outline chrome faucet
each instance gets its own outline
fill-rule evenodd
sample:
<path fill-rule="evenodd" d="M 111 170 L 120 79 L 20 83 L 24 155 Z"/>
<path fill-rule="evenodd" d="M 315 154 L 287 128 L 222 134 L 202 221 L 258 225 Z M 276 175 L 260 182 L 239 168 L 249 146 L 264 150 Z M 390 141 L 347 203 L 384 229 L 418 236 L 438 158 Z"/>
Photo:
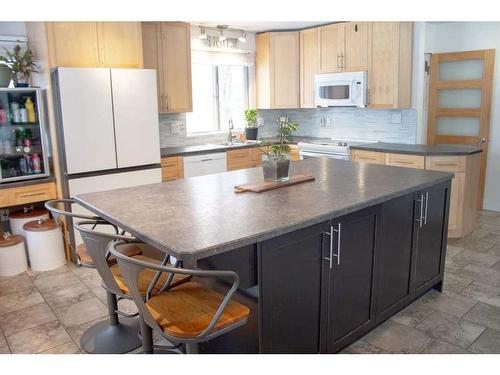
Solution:
<path fill-rule="evenodd" d="M 229 118 L 229 128 L 228 139 L 227 141 L 228 145 L 232 145 L 233 141 L 233 138 L 232 131 L 234 128 L 232 118 Z"/>

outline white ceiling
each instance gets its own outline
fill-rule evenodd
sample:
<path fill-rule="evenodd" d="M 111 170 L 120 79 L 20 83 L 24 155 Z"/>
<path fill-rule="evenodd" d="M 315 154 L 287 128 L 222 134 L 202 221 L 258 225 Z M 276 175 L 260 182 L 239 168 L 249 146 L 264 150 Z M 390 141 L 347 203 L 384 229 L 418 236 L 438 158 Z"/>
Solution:
<path fill-rule="evenodd" d="M 302 29 L 319 25 L 327 23 L 325 22 L 316 21 L 298 22 L 277 22 L 279 21 L 257 22 L 250 21 L 236 22 L 227 21 L 213 22 L 193 21 L 192 24 L 197 24 L 202 25 L 208 27 L 216 27 L 219 25 L 227 25 L 229 28 L 240 29 L 250 32 L 258 32 L 280 30 L 287 30 Z"/>

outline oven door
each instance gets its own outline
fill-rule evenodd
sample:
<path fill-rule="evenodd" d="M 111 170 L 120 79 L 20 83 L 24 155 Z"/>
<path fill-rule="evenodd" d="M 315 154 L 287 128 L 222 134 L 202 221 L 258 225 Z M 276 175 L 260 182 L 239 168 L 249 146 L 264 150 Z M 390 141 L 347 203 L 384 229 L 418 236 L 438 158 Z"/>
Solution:
<path fill-rule="evenodd" d="M 345 154 L 333 153 L 326 153 L 315 151 L 300 151 L 299 154 L 301 160 L 315 158 L 325 158 L 336 159 L 349 160 L 349 156 Z"/>

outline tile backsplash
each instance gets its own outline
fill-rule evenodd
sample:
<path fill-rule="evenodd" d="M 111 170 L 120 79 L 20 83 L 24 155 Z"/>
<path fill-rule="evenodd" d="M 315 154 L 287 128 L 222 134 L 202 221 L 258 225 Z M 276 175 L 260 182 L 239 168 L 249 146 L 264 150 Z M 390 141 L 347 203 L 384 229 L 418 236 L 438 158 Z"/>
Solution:
<path fill-rule="evenodd" d="M 411 144 L 416 142 L 416 113 L 415 109 L 381 110 L 339 107 L 332 108 L 274 110 L 259 110 L 258 117 L 262 118 L 263 124 L 259 129 L 259 137 L 268 137 L 275 136 L 277 131 L 276 117 L 281 116 L 288 116 L 290 121 L 298 122 L 300 126 L 295 135 L 325 138 L 376 141 Z M 187 136 L 185 123 L 186 119 L 185 114 L 160 115 L 160 147 L 183 146 L 207 143 L 217 143 L 226 140 L 226 134 L 216 134 L 197 136 Z"/>

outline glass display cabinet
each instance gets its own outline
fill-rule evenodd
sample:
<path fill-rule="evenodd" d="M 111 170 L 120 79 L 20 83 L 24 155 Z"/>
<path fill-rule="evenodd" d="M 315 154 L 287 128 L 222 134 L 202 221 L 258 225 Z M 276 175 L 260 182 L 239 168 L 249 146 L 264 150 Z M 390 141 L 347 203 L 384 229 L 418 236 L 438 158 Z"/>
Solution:
<path fill-rule="evenodd" d="M 32 88 L 0 88 L 0 183 L 46 177 L 50 175 L 48 156 L 48 146 L 45 122 L 45 107 L 42 89 Z"/>

